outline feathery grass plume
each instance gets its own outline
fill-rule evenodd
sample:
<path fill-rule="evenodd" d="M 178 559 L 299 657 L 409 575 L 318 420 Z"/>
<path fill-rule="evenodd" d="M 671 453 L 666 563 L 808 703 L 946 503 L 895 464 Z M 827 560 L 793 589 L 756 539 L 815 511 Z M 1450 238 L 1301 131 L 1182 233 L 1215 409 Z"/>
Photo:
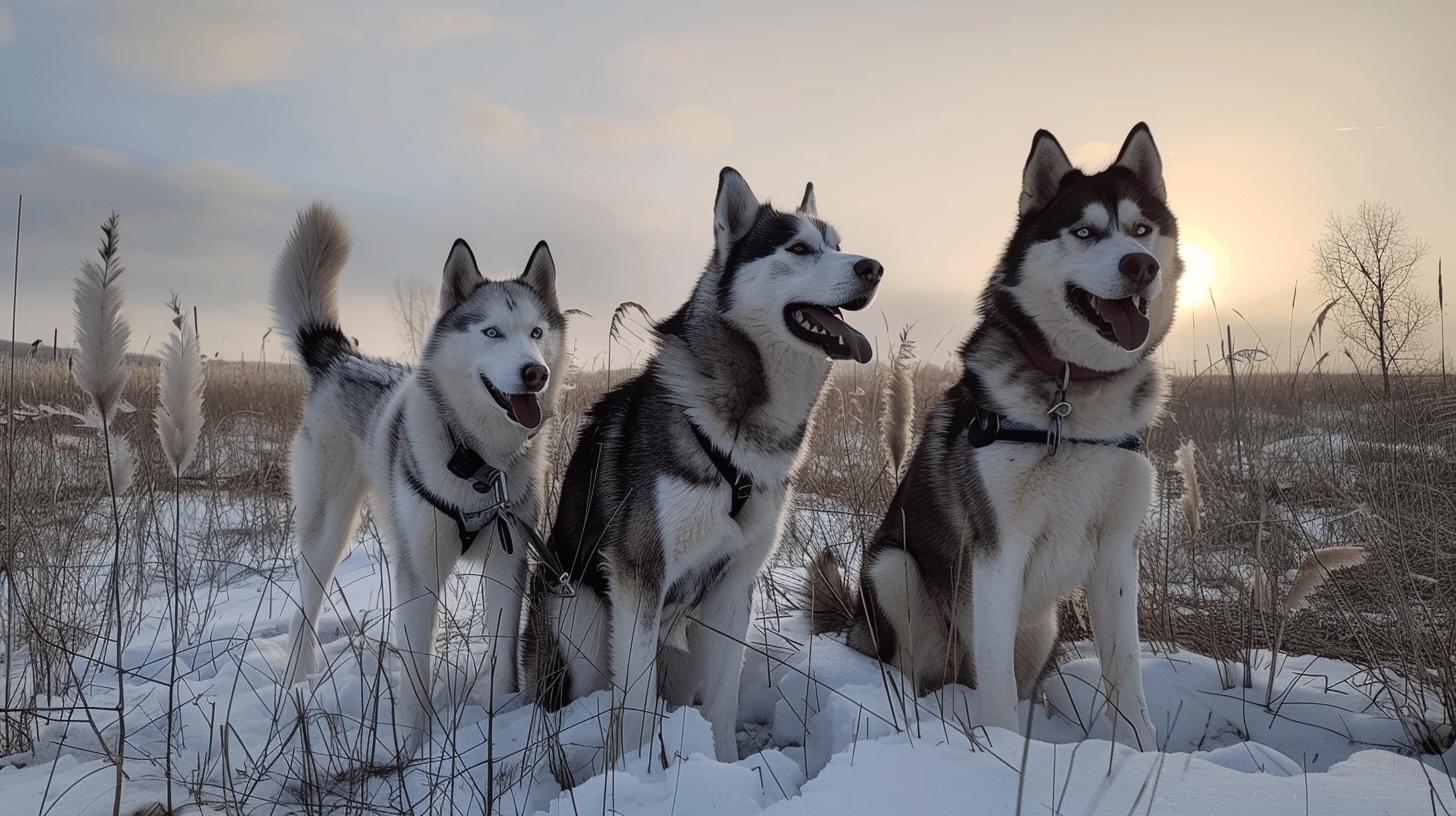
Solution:
<path fill-rule="evenodd" d="M 130 334 L 128 325 L 121 315 L 123 299 L 118 279 L 124 270 L 119 260 L 119 216 L 114 212 L 102 225 L 103 239 L 98 252 L 101 262 L 84 260 L 74 288 L 74 308 L 77 349 L 72 370 L 77 385 L 92 398 L 104 422 L 109 420 L 127 380 L 125 356 Z"/>
<path fill-rule="evenodd" d="M 912 440 L 914 405 L 913 365 L 915 342 L 908 337 L 909 327 L 901 330 L 898 346 L 891 360 L 890 367 L 882 391 L 881 436 L 886 464 L 897 479 L 902 472 Z"/>
<path fill-rule="evenodd" d="M 1323 306 L 1317 315 L 1315 320 L 1312 325 L 1309 335 L 1307 339 L 1310 344 L 1314 344 L 1318 341 L 1322 341 L 1323 329 L 1326 321 L 1329 315 L 1340 302 L 1341 297 L 1334 297 Z"/>
<path fill-rule="evenodd" d="M 649 326 L 653 323 L 650 314 L 641 304 L 630 301 L 621 302 L 614 310 L 609 325 L 609 335 L 607 347 L 607 383 L 609 391 L 612 384 L 612 353 L 614 344 L 623 342 L 623 335 L 628 334 L 640 341 L 645 339 L 628 324 L 628 319 L 634 317 Z"/>
<path fill-rule="evenodd" d="M 173 323 L 177 328 L 170 335 L 162 351 L 162 361 L 158 386 L 158 404 L 155 414 L 155 427 L 163 450 L 175 474 L 180 477 L 187 469 L 195 455 L 203 420 L 203 391 L 205 374 L 196 331 L 174 297 L 170 305 L 174 313 Z"/>
<path fill-rule="evenodd" d="M 1335 572 L 1363 564 L 1368 558 L 1368 550 L 1360 546 L 1333 546 L 1315 550 L 1306 558 L 1284 598 L 1281 607 L 1286 613 L 1308 608 L 1310 598 Z"/>
<path fill-rule="evenodd" d="M 130 329 L 121 314 L 122 300 L 119 278 L 124 270 L 119 260 L 119 217 L 114 211 L 102 225 L 103 239 L 98 252 L 101 263 L 85 259 L 74 289 L 77 352 L 71 369 L 75 382 L 92 400 L 107 456 L 113 536 L 113 558 L 109 579 L 114 616 L 117 683 L 117 743 L 114 758 L 116 769 L 114 812 L 119 814 L 123 790 L 126 736 L 125 675 L 122 658 L 125 630 L 121 603 L 122 527 L 118 498 L 130 485 L 135 460 L 128 442 L 110 429 L 110 418 L 117 406 L 127 379 L 125 358 Z"/>
<path fill-rule="evenodd" d="M 1365 547 L 1348 545 L 1327 547 L 1315 550 L 1307 557 L 1299 569 L 1294 580 L 1279 606 L 1280 620 L 1270 652 L 1269 678 L 1265 703 L 1266 708 L 1272 704 L 1274 685 L 1284 633 L 1292 612 L 1307 608 L 1312 595 L 1329 580 L 1333 573 L 1363 564 L 1368 558 L 1368 551 Z"/>
<path fill-rule="evenodd" d="M 1183 442 L 1175 452 L 1174 468 L 1183 480 L 1184 490 L 1179 500 L 1188 527 L 1191 540 L 1197 540 L 1200 528 L 1200 510 L 1201 506 L 1200 491 L 1195 458 L 1197 451 L 1195 442 L 1191 439 Z"/>
<path fill-rule="evenodd" d="M 168 784 L 167 811 L 172 812 L 173 751 L 177 662 L 177 651 L 182 634 L 180 603 L 182 590 L 180 532 L 181 506 L 180 481 L 195 454 L 203 421 L 203 390 L 205 374 L 196 331 L 174 292 L 167 306 L 173 313 L 174 329 L 163 348 L 158 385 L 158 405 L 155 412 L 155 427 L 162 448 L 172 468 L 174 479 L 174 533 L 172 554 L 172 584 L 169 600 L 171 619 L 171 647 L 166 726 L 166 751 L 165 776 Z"/>

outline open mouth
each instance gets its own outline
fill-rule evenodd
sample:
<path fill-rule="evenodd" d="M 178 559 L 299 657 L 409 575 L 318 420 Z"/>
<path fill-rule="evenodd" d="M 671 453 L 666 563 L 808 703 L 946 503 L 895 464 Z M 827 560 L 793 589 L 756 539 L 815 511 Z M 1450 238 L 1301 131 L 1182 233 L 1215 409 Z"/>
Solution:
<path fill-rule="evenodd" d="M 518 394 L 507 394 L 496 388 L 486 376 L 482 374 L 479 379 L 496 402 L 508 415 L 511 420 L 529 430 L 534 430 L 542 423 L 542 409 L 537 395 L 532 393 Z"/>
<path fill-rule="evenodd" d="M 1068 283 L 1067 298 L 1073 309 L 1093 326 L 1101 336 L 1129 351 L 1137 350 L 1146 342 L 1150 329 L 1150 323 L 1147 313 L 1148 303 L 1146 297 L 1140 294 L 1117 299 L 1102 298 Z"/>
<path fill-rule="evenodd" d="M 860 363 L 867 363 L 872 359 L 873 353 L 870 343 L 866 337 L 843 320 L 841 310 L 853 311 L 864 308 L 870 301 L 870 296 L 866 295 L 837 306 L 823 306 L 804 303 L 794 303 L 785 307 L 784 314 L 786 325 L 795 336 L 807 343 L 820 347 L 831 360 L 853 360 Z"/>

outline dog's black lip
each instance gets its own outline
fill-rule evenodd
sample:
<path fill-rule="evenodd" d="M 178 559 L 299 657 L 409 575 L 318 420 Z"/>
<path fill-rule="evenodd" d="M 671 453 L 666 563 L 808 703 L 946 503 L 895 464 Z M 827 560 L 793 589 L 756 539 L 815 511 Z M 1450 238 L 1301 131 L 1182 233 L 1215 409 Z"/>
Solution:
<path fill-rule="evenodd" d="M 868 348 L 868 341 L 862 333 L 844 319 L 842 309 L 858 310 L 867 306 L 871 295 L 863 295 L 837 305 L 828 305 L 805 302 L 795 302 L 784 306 L 783 317 L 785 324 L 793 336 L 808 345 L 823 349 L 830 360 L 855 360 L 862 363 L 867 362 L 873 351 Z M 812 309 L 827 313 L 842 324 L 846 332 L 824 335 L 805 330 L 794 316 L 797 312 Z"/>
<path fill-rule="evenodd" d="M 514 419 L 514 415 L 511 409 L 507 396 L 497 388 L 493 384 L 487 376 L 483 373 L 479 375 L 480 380 L 497 404 L 504 410 Z"/>

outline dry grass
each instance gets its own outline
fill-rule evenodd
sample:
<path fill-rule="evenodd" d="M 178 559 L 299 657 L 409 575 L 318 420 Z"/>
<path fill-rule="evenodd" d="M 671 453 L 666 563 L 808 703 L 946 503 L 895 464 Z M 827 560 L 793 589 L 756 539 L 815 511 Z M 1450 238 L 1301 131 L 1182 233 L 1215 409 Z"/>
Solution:
<path fill-rule="evenodd" d="M 1329 546 L 1361 546 L 1369 561 L 1335 576 L 1287 618 L 1281 640 L 1286 651 L 1339 657 L 1369 668 L 1377 677 L 1405 678 L 1407 693 L 1381 702 L 1407 723 L 1413 744 L 1442 749 L 1449 725 L 1424 722 L 1420 694 L 1456 709 L 1451 592 L 1456 588 L 1456 495 L 1456 398 L 1440 393 L 1438 378 L 1398 378 L 1396 398 L 1386 402 L 1375 383 L 1350 375 L 1261 372 L 1258 355 L 1241 355 L 1212 373 L 1175 379 L 1166 418 L 1146 439 L 1162 484 L 1142 543 L 1142 631 L 1145 639 L 1165 647 L 1184 646 L 1229 661 L 1228 685 L 1246 682 L 1255 667 L 1231 668 L 1276 639 L 1282 613 L 1249 591 L 1256 571 L 1275 598 L 1287 591 L 1312 551 Z M 8 564 L 7 667 L 26 667 L 11 683 L 3 708 L 0 754 L 23 755 L 59 718 L 41 703 L 49 695 L 67 696 L 86 682 L 75 674 L 75 656 L 98 654 L 94 609 L 106 606 L 104 574 L 110 566 L 106 482 L 97 435 L 76 425 L 82 401 L 64 364 L 21 360 L 14 379 L 16 478 L 3 487 L 15 507 L 5 539 L 16 544 Z M 295 367 L 208 361 L 204 431 L 195 463 L 183 483 L 204 532 L 185 542 L 183 637 L 205 634 L 216 592 L 239 576 L 287 574 L 292 560 L 287 492 L 287 446 L 300 415 L 305 379 Z M 887 387 L 890 365 L 839 367 L 826 393 L 798 482 L 799 503 L 828 512 L 797 516 L 789 525 L 777 558 L 799 564 L 829 536 L 853 564 L 894 490 L 896 476 L 882 451 L 885 402 L 912 394 L 917 419 L 959 374 L 945 367 L 903 360 L 910 386 Z M 135 481 L 121 514 L 135 548 L 124 571 L 132 604 L 165 580 L 172 567 L 171 474 L 150 431 L 159 375 L 155 363 L 134 361 L 114 428 L 134 441 L 138 457 Z M 584 412 L 609 384 L 621 382 L 628 372 L 571 369 L 567 375 L 552 460 L 551 499 Z M 1184 515 L 1184 478 L 1173 471 L 1178 446 L 1195 443 L 1200 523 L 1191 529 Z M 796 604 L 797 587 L 779 585 L 771 572 L 762 579 L 763 597 L 786 614 Z M 1070 638 L 1083 636 L 1075 598 L 1064 616 Z M 833 530 L 808 527 L 838 518 Z"/>

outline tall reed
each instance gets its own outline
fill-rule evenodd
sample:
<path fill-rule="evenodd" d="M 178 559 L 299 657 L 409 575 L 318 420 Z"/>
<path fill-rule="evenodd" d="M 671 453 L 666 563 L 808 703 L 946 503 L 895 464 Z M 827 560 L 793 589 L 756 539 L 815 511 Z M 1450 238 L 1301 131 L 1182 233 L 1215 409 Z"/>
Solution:
<path fill-rule="evenodd" d="M 168 599 L 171 624 L 165 768 L 167 813 L 173 812 L 173 743 L 176 733 L 174 726 L 178 647 L 182 636 L 181 593 L 181 513 L 182 497 L 181 478 L 195 456 L 203 421 L 203 391 L 205 374 L 196 331 L 174 295 L 170 305 L 174 313 L 174 329 L 163 349 L 155 421 L 156 431 L 173 478 L 174 494 L 174 523 L 171 562 L 171 587 Z"/>
<path fill-rule="evenodd" d="M 119 257 L 119 216 L 114 212 L 102 225 L 103 240 L 98 251 L 100 262 L 84 259 L 74 289 L 75 332 L 77 351 L 72 371 L 76 383 L 89 398 L 97 416 L 105 450 L 113 531 L 113 559 L 109 578 L 114 610 L 116 675 L 117 679 L 117 748 L 114 755 L 116 767 L 113 814 L 119 816 L 124 778 L 124 754 L 126 738 L 123 650 L 124 629 L 121 600 L 122 530 L 118 497 L 130 483 L 132 457 L 128 446 L 125 458 L 114 455 L 111 423 L 127 379 L 125 359 L 130 330 L 121 313 L 123 300 L 119 279 L 124 270 Z"/>

